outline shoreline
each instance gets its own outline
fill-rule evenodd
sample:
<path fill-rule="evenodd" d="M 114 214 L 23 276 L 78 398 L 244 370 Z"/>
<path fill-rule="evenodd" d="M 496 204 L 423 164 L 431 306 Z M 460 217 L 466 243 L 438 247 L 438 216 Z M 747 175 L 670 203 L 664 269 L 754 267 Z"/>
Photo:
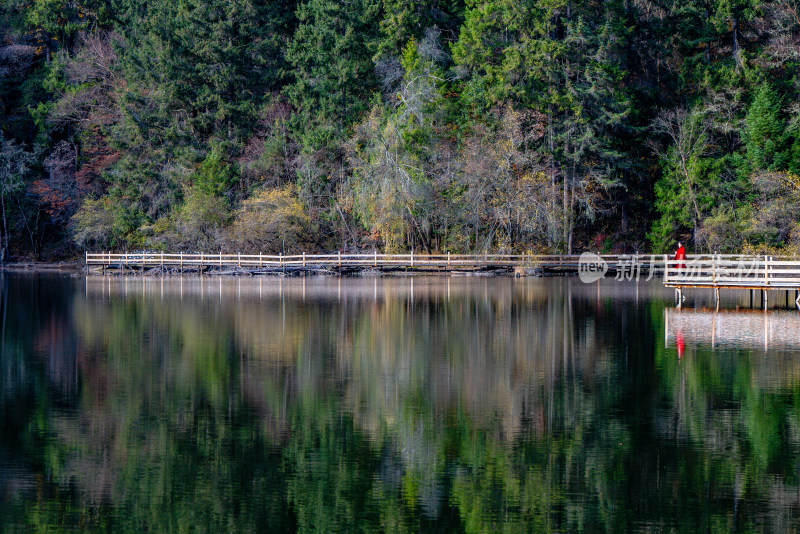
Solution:
<path fill-rule="evenodd" d="M 524 269 L 502 268 L 493 268 L 469 270 L 449 269 L 348 267 L 340 270 L 335 268 L 331 269 L 318 266 L 250 269 L 240 268 L 216 268 L 210 265 L 201 272 L 195 268 L 178 269 L 157 267 L 142 270 L 127 268 L 108 267 L 104 269 L 97 267 L 88 267 L 82 262 L 23 262 L 8 263 L 0 265 L 0 272 L 84 274 L 88 276 L 129 276 L 150 278 L 211 276 L 216 277 L 255 277 L 259 276 L 276 277 L 329 276 L 364 277 L 446 276 L 471 277 L 538 277 L 571 276 L 577 275 L 577 269 L 567 269 L 557 270 L 537 268 Z"/>
<path fill-rule="evenodd" d="M 77 260 L 72 262 L 48 262 L 26 261 L 5 263 L 0 265 L 0 272 L 28 272 L 32 273 L 49 272 L 58 272 L 79 273 L 85 270 L 86 266 Z"/>
<path fill-rule="evenodd" d="M 170 267 L 155 267 L 140 269 L 120 266 L 88 267 L 81 261 L 76 260 L 72 262 L 14 262 L 0 265 L 0 272 L 29 273 L 55 273 L 92 276 L 128 276 L 150 278 L 211 276 L 212 277 L 256 277 L 261 276 L 286 278 L 312 276 L 379 277 L 434 276 L 465 277 L 528 277 L 535 278 L 558 277 L 573 277 L 579 274 L 577 266 L 552 267 L 548 266 L 514 267 L 490 267 L 474 269 L 466 269 L 411 267 L 395 267 L 351 266 L 340 268 L 333 268 L 316 265 L 283 267 L 266 267 L 250 269 L 239 267 L 224 267 L 206 266 L 201 270 L 195 267 L 188 267 L 181 269 Z M 609 274 L 615 274 L 617 269 L 613 266 L 608 269 Z"/>

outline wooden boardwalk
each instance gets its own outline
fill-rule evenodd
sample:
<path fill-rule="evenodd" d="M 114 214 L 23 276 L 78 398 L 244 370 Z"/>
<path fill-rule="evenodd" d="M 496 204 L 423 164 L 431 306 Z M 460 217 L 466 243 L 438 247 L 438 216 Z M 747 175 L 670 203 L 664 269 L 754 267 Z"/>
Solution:
<path fill-rule="evenodd" d="M 683 290 L 690 288 L 713 288 L 715 296 L 715 301 L 719 307 L 720 289 L 739 289 L 750 290 L 752 303 L 753 292 L 760 291 L 763 306 L 766 310 L 768 299 L 768 291 L 794 291 L 795 304 L 800 308 L 800 259 L 777 258 L 770 256 L 729 256 L 713 255 L 702 257 L 690 257 L 685 260 L 665 260 L 664 285 L 675 288 L 679 305 L 684 301 Z"/>
<path fill-rule="evenodd" d="M 87 269 L 94 272 L 141 273 L 185 273 L 208 274 L 242 273 L 259 274 L 321 272 L 336 273 L 363 271 L 399 271 L 452 273 L 507 272 L 522 275 L 552 273 L 583 273 L 588 255 L 416 254 L 349 253 L 277 255 L 257 254 L 134 252 L 128 253 L 86 253 L 85 260 Z M 767 307 L 767 290 L 795 291 L 795 301 L 800 308 L 800 260 L 767 256 L 717 255 L 691 255 L 684 260 L 673 260 L 665 255 L 624 254 L 620 255 L 591 255 L 595 267 L 601 268 L 601 278 L 609 273 L 618 279 L 639 279 L 642 273 L 647 273 L 649 279 L 653 273 L 662 273 L 665 286 L 675 288 L 680 306 L 685 288 L 712 288 L 719 304 L 719 292 L 723 287 L 762 292 L 762 303 Z"/>
<path fill-rule="evenodd" d="M 142 272 L 153 269 L 202 274 L 213 271 L 232 270 L 245 270 L 253 273 L 297 270 L 302 271 L 325 270 L 335 272 L 359 270 L 401 270 L 446 272 L 503 270 L 523 274 L 546 271 L 577 273 L 581 263 L 581 255 L 568 255 L 434 254 L 407 254 L 353 253 L 277 255 L 256 254 L 195 253 L 85 253 L 86 268 L 127 272 Z M 637 268 L 641 271 L 663 272 L 665 257 L 658 255 L 623 255 L 600 255 L 609 272 L 632 271 Z"/>

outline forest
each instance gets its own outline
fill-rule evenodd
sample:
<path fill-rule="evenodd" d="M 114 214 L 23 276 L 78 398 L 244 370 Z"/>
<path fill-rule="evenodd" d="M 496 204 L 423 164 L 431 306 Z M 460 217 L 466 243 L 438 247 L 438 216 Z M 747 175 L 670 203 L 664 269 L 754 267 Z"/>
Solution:
<path fill-rule="evenodd" d="M 75 258 L 87 250 L 129 250 L 277 252 L 349 250 L 534 253 L 619 252 L 667 252 L 681 239 L 695 252 L 752 251 L 797 254 L 800 244 L 800 0 L 82 0 L 3 0 L 0 10 L 0 260 Z"/>

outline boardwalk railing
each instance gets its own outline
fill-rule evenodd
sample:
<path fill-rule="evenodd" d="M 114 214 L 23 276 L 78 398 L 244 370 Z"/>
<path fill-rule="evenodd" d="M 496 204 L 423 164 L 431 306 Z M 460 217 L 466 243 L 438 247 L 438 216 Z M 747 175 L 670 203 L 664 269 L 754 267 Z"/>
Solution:
<path fill-rule="evenodd" d="M 583 265 L 585 258 L 579 255 L 425 254 L 410 253 L 406 254 L 354 253 L 275 255 L 260 254 L 190 253 L 119 253 L 85 253 L 86 266 L 138 268 L 168 267 L 201 270 L 208 268 L 276 269 L 285 268 L 330 268 L 334 269 L 357 268 L 391 268 L 465 270 L 504 268 L 510 270 L 515 268 L 532 269 L 541 268 L 577 272 Z M 610 271 L 631 273 L 636 270 L 663 273 L 665 286 L 716 287 L 722 286 L 760 288 L 800 288 L 800 260 L 767 256 L 717 255 L 690 255 L 684 260 L 675 260 L 663 255 L 625 254 L 592 256 Z"/>
<path fill-rule="evenodd" d="M 460 269 L 515 268 L 544 268 L 577 271 L 581 263 L 581 255 L 530 255 L 474 254 L 470 255 L 454 254 L 381 254 L 376 252 L 354 254 L 350 253 L 277 255 L 258 254 L 190 253 L 118 253 L 102 252 L 85 254 L 86 266 L 152 268 L 159 267 L 203 269 L 212 267 L 253 269 L 300 268 L 396 268 L 456 270 Z M 664 264 L 661 255 L 599 255 L 611 271 L 636 265 L 644 269 L 663 270 Z"/>
<path fill-rule="evenodd" d="M 731 256 L 713 255 L 692 257 L 682 260 L 669 260 L 665 257 L 664 284 L 671 287 L 734 287 L 754 289 L 800 289 L 800 259 L 777 258 L 770 256 Z"/>

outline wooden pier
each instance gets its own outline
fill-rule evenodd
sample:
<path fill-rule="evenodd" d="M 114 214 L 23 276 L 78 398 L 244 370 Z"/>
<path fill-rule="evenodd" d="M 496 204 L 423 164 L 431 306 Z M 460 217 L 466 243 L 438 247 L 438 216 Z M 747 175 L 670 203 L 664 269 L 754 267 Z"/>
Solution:
<path fill-rule="evenodd" d="M 153 272 L 199 273 L 243 271 L 253 274 L 265 274 L 279 272 L 330 272 L 337 273 L 370 270 L 383 271 L 458 272 L 504 271 L 521 275 L 551 273 L 577 273 L 582 260 L 580 255 L 556 255 L 448 254 L 383 254 L 376 252 L 364 253 L 302 254 L 286 255 L 208 253 L 120 253 L 102 252 L 85 254 L 86 268 L 105 271 L 134 273 Z M 665 259 L 660 255 L 622 254 L 622 255 L 599 255 L 610 273 L 627 272 L 629 280 L 632 272 L 663 272 Z"/>
<path fill-rule="evenodd" d="M 664 257 L 664 286 L 675 288 L 679 307 L 684 299 L 683 290 L 691 288 L 713 288 L 717 308 L 719 307 L 720 289 L 737 289 L 750 291 L 750 300 L 752 305 L 754 292 L 760 292 L 763 309 L 768 307 L 768 291 L 784 291 L 788 295 L 792 290 L 796 306 L 800 309 L 800 260 L 788 258 L 776 258 L 772 256 L 732 256 L 713 255 L 698 257 L 689 257 L 684 260 L 669 260 Z"/>

